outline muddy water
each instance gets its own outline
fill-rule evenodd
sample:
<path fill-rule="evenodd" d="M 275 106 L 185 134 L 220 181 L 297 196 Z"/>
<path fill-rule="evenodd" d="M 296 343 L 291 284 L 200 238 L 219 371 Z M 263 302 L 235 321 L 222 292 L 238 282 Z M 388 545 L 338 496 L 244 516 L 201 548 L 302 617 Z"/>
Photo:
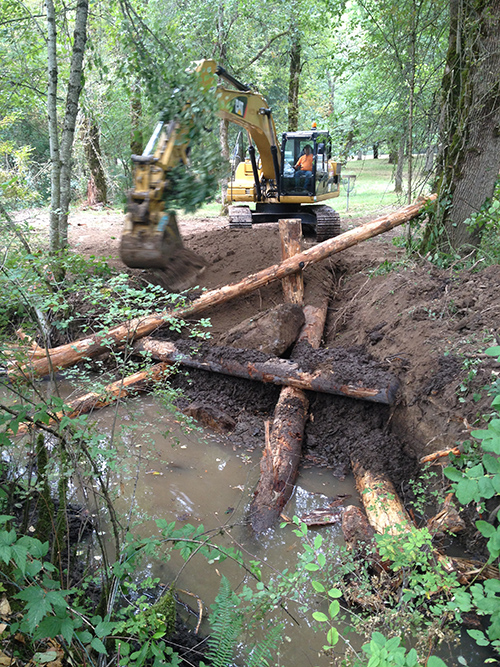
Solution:
<path fill-rule="evenodd" d="M 223 436 L 181 427 L 180 422 L 153 397 L 142 397 L 121 407 L 116 415 L 115 408 L 108 408 L 95 414 L 101 431 L 111 432 L 117 416 L 124 445 L 126 466 L 122 466 L 114 481 L 118 491 L 118 509 L 132 517 L 135 533 L 145 537 L 158 534 L 154 519 L 175 520 L 178 527 L 188 523 L 196 526 L 202 524 L 206 531 L 214 531 L 214 541 L 227 546 L 235 546 L 243 551 L 246 562 L 258 559 L 263 565 L 263 578 L 266 582 L 274 573 L 294 567 L 302 550 L 301 540 L 290 529 L 277 527 L 256 537 L 246 523 L 246 515 L 259 474 L 260 452 L 235 451 Z M 247 580 L 239 567 L 230 561 L 209 564 L 199 556 L 186 565 L 175 551 L 167 563 L 155 560 L 146 563 L 138 578 L 153 574 L 167 584 L 175 579 L 176 587 L 194 593 L 201 598 L 206 611 L 218 592 L 221 574 L 227 575 L 237 592 Z M 304 615 L 295 603 L 286 604 L 288 614 L 279 609 L 275 613 L 275 620 L 285 623 L 284 638 L 275 667 L 327 667 L 333 663 L 320 650 L 325 641 L 325 632 L 314 628 L 311 623 L 312 611 L 322 608 L 312 597 L 312 588 L 302 591 L 308 598 L 308 612 Z M 301 468 L 295 493 L 285 508 L 286 516 L 300 515 L 317 508 L 326 506 L 329 498 L 341 494 L 351 495 L 347 503 L 360 504 L 352 479 L 338 480 L 326 469 L 306 467 Z M 457 656 L 465 656 L 469 667 L 480 667 L 490 654 L 480 648 L 463 631 L 460 645 L 442 648 L 440 654 L 449 666 L 455 664 Z M 336 551 L 344 544 L 339 524 L 310 531 L 313 535 L 320 531 L 325 541 L 323 548 L 332 567 L 331 585 L 335 585 Z M 197 609 L 196 598 L 181 594 L 187 608 Z M 364 641 L 350 633 L 348 639 L 358 651 Z M 198 620 L 196 615 L 185 612 L 185 620 L 194 628 Z M 346 648 L 342 638 L 337 646 L 337 655 L 342 655 Z M 206 623 L 201 629 L 208 631 Z"/>
<path fill-rule="evenodd" d="M 223 535 L 215 538 L 222 544 L 241 548 L 247 562 L 258 559 L 263 565 L 263 577 L 266 582 L 275 572 L 294 567 L 303 545 L 289 527 L 284 529 L 277 527 L 258 537 L 247 527 L 246 514 L 259 473 L 259 452 L 234 451 L 224 437 L 181 427 L 180 423 L 157 399 L 143 396 L 117 408 L 110 407 L 95 413 L 97 428 L 120 445 L 123 461 L 112 479 L 117 495 L 117 509 L 130 519 L 133 532 L 143 537 L 158 534 L 154 519 L 174 520 L 180 526 L 189 523 Z M 176 587 L 196 594 L 202 599 L 206 610 L 217 594 L 222 573 L 228 576 L 236 590 L 240 590 L 245 578 L 240 569 L 229 562 L 208 564 L 201 558 L 195 558 L 186 566 L 175 552 L 170 561 L 149 560 L 138 574 L 138 580 L 154 574 L 166 585 L 175 579 Z M 285 623 L 284 638 L 275 667 L 326 667 L 332 663 L 320 650 L 325 641 L 325 631 L 315 631 L 310 622 L 312 612 L 319 608 L 307 589 L 309 612 L 304 615 L 293 602 L 286 605 L 289 614 L 276 610 L 276 619 Z M 327 499 L 340 494 L 350 494 L 349 503 L 360 504 L 351 478 L 341 481 L 324 469 L 301 467 L 296 492 L 284 510 L 287 516 L 300 515 L 327 504 Z M 490 654 L 479 647 L 463 632 L 461 645 L 440 652 L 448 665 L 454 665 L 458 656 L 465 656 L 469 667 L 481 667 Z M 340 527 L 335 525 L 317 530 L 324 536 L 328 563 L 333 564 L 332 585 L 335 585 L 336 550 L 343 544 Z M 182 595 L 186 606 L 197 609 L 194 597 Z M 186 612 L 185 619 L 194 629 L 198 618 Z M 349 639 L 357 649 L 364 642 L 350 634 Z M 70 393 L 70 388 L 64 385 L 58 389 L 64 398 Z M 342 655 L 345 649 L 342 638 L 338 645 L 338 655 Z M 53 391 L 47 385 L 47 394 Z"/>
<path fill-rule="evenodd" d="M 134 531 L 144 537 L 158 534 L 154 519 L 176 520 L 178 527 L 188 523 L 196 526 L 202 524 L 207 531 L 223 528 L 224 536 L 215 539 L 228 546 L 232 544 L 244 551 L 246 561 L 259 559 L 263 564 L 263 577 L 266 581 L 274 572 L 293 567 L 302 548 L 299 538 L 288 528 L 277 527 L 258 537 L 253 535 L 246 522 L 246 514 L 259 474 L 260 452 L 247 453 L 234 450 L 223 437 L 192 430 L 187 431 L 152 397 L 142 397 L 139 403 L 129 402 L 119 409 L 118 420 L 121 424 L 121 434 L 127 454 L 126 463 L 114 480 L 119 496 L 117 503 L 119 511 L 131 515 L 136 525 Z M 200 557 L 194 559 L 183 570 L 181 558 L 175 552 L 168 563 L 150 561 L 140 575 L 153 574 L 167 584 L 182 570 L 175 586 L 200 595 L 207 609 L 218 593 L 221 573 L 227 575 L 236 589 L 244 583 L 244 572 L 231 562 L 208 564 Z M 311 613 L 318 607 L 313 605 L 306 616 L 300 613 L 296 605 L 290 604 L 289 609 L 295 620 L 285 613 L 277 613 L 277 618 L 286 624 L 285 641 L 281 650 L 280 664 L 295 667 L 311 665 L 325 667 L 331 663 L 320 651 L 326 635 L 314 631 L 310 624 Z M 287 516 L 299 515 L 327 505 L 327 498 L 341 493 L 352 495 L 348 502 L 357 502 L 352 479 L 338 480 L 326 470 L 311 467 L 301 471 L 295 493 L 285 509 Z M 334 551 L 343 541 L 339 524 L 322 529 L 330 559 L 335 559 Z M 95 414 L 100 431 L 111 432 L 115 419 L 115 409 L 108 408 Z M 196 607 L 194 598 L 185 597 L 186 604 Z M 195 625 L 197 619 L 190 617 L 190 622 Z"/>

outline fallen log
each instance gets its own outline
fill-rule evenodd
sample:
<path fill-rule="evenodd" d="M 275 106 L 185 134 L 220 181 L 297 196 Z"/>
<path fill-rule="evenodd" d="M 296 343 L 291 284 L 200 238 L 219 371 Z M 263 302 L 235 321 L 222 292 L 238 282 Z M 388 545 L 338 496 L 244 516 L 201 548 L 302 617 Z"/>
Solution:
<path fill-rule="evenodd" d="M 389 374 L 385 375 L 384 387 L 365 387 L 360 384 L 350 384 L 335 377 L 335 368 L 322 368 L 312 372 L 301 371 L 297 361 L 271 357 L 255 351 L 251 356 L 248 351 L 225 347 L 212 347 L 207 350 L 201 345 L 191 353 L 182 351 L 174 342 L 145 338 L 134 343 L 133 349 L 137 353 L 149 353 L 154 360 L 175 363 L 202 370 L 279 385 L 283 385 L 299 389 L 339 395 L 381 403 L 392 404 L 395 400 L 399 384 L 396 378 Z"/>
<path fill-rule="evenodd" d="M 308 411 L 309 403 L 303 390 L 293 387 L 282 387 L 275 410 L 271 436 L 266 439 L 264 451 L 260 464 L 260 476 L 250 508 L 250 519 L 253 530 L 258 533 L 263 532 L 273 526 L 293 492 L 302 454 L 302 442 Z M 302 242 L 301 220 L 279 220 L 279 227 L 281 242 L 282 260 L 300 251 Z M 304 297 L 304 287 L 302 276 L 295 275 L 283 278 L 282 283 L 285 302 L 296 306 L 302 305 Z"/>
<path fill-rule="evenodd" d="M 358 463 L 353 461 L 352 465 L 356 483 L 369 523 L 377 533 L 398 536 L 410 531 L 414 525 L 409 516 L 392 483 L 383 474 L 375 474 L 366 470 Z M 460 583 L 464 585 L 473 581 L 480 581 L 490 578 L 500 579 L 499 569 L 474 560 L 448 556 L 434 549 L 433 556 L 435 562 L 440 564 L 447 573 L 455 572 Z M 435 594 L 441 592 L 437 590 L 428 592 Z M 380 565 L 384 563 L 376 563 L 377 569 Z"/>
<path fill-rule="evenodd" d="M 377 474 L 365 469 L 358 461 L 352 461 L 352 467 L 357 490 L 360 494 L 369 523 L 377 533 L 387 533 L 393 535 L 400 534 L 403 528 L 411 525 L 412 521 L 397 493 L 392 483 L 385 475 Z"/>
<path fill-rule="evenodd" d="M 369 562 L 375 571 L 379 574 L 385 569 L 380 562 L 377 549 L 373 541 L 375 532 L 366 515 L 359 507 L 348 505 L 344 510 L 342 517 L 342 529 L 347 548 L 362 562 Z M 385 602 L 380 592 L 374 588 L 367 589 L 366 585 L 362 585 L 359 577 L 354 576 L 345 581 L 341 579 L 340 583 L 345 599 L 351 604 L 367 609 L 381 611 L 385 608 Z"/>
<path fill-rule="evenodd" d="M 436 194 L 426 199 L 400 209 L 391 214 L 385 215 L 338 236 L 327 240 L 257 273 L 249 276 L 240 282 L 207 292 L 187 306 L 176 310 L 170 310 L 134 319 L 80 340 L 52 349 L 50 357 L 37 360 L 11 369 L 9 374 L 12 378 L 17 377 L 44 376 L 57 369 L 64 369 L 81 361 L 98 355 L 111 346 L 125 344 L 148 335 L 173 318 L 182 318 L 195 316 L 213 307 L 237 297 L 245 295 L 271 282 L 291 275 L 313 263 L 320 261 L 332 255 L 411 220 L 420 214 L 427 203 L 436 199 Z"/>
<path fill-rule="evenodd" d="M 116 401 L 127 397 L 134 392 L 143 391 L 150 387 L 153 383 L 163 380 L 171 370 L 171 365 L 161 362 L 144 371 L 133 374 L 106 386 L 102 392 L 91 392 L 66 402 L 64 410 L 55 414 L 49 421 L 49 426 L 59 422 L 64 416 L 74 418 L 80 415 L 89 413 L 93 410 L 105 407 Z M 17 435 L 23 435 L 32 427 L 31 423 L 24 422 L 19 425 Z"/>
<path fill-rule="evenodd" d="M 279 400 L 276 406 L 271 435 L 266 441 L 260 464 L 260 479 L 250 507 L 250 518 L 252 526 L 255 532 L 260 533 L 271 527 L 276 521 L 295 488 L 295 479 L 300 462 L 303 433 L 308 409 L 308 401 L 304 393 L 289 387 L 284 387 L 281 392 Z"/>

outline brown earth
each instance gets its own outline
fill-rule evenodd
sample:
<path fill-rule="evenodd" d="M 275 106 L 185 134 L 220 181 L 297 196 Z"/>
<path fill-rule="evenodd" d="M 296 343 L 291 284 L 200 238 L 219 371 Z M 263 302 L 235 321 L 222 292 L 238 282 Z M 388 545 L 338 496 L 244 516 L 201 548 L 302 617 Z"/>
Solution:
<path fill-rule="evenodd" d="M 485 388 L 497 378 L 498 364 L 480 353 L 495 342 L 500 329 L 499 266 L 491 266 L 481 271 L 443 271 L 426 262 L 405 261 L 404 251 L 392 244 L 392 238 L 401 234 L 401 228 L 364 242 L 305 270 L 305 304 L 319 305 L 326 290 L 331 295 L 323 344 L 324 348 L 343 348 L 369 371 L 370 359 L 399 378 L 401 386 L 396 406 L 388 407 L 341 397 L 310 394 L 310 418 L 306 427 L 305 459 L 326 465 L 342 476 L 349 470 L 351 456 L 361 459 L 364 465 L 386 471 L 398 488 L 417 471 L 420 456 L 464 442 L 481 414 L 488 411 L 490 399 Z M 277 225 L 263 224 L 248 230 L 229 230 L 225 218 L 180 218 L 180 229 L 187 247 L 202 255 L 209 264 L 200 279 L 200 288 L 212 288 L 236 281 L 278 262 L 280 250 Z M 221 411 L 236 424 L 230 436 L 234 446 L 256 447 L 264 442 L 264 419 L 271 418 L 280 388 L 191 370 L 189 382 L 181 376 L 175 382 L 186 394 L 180 403 L 184 408 L 192 401 Z M 123 217 L 114 211 L 79 211 L 70 220 L 70 244 L 80 254 L 110 257 L 111 265 L 122 267 L 117 252 Z M 262 311 L 276 306 L 283 301 L 280 283 L 273 283 L 251 294 L 218 307 L 207 313 L 212 322 L 211 333 L 215 344 L 228 329 Z M 349 226 L 361 224 L 364 220 L 349 220 Z M 392 270 L 384 270 L 384 263 L 392 263 Z M 315 241 L 305 238 L 306 246 Z"/>

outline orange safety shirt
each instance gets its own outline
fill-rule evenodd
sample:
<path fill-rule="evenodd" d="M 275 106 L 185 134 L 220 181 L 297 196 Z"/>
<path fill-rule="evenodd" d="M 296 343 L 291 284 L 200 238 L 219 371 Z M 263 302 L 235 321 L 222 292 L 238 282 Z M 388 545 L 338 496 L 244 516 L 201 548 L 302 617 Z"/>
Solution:
<path fill-rule="evenodd" d="M 296 166 L 300 168 L 300 170 L 307 171 L 312 171 L 313 165 L 313 155 L 312 153 L 309 155 L 305 154 L 300 157 L 297 162 Z"/>

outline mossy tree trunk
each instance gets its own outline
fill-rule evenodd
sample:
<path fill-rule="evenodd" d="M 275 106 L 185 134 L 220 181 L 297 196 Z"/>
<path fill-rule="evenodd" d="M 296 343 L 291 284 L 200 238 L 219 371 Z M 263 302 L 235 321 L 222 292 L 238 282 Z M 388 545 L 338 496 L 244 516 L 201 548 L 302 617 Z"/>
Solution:
<path fill-rule="evenodd" d="M 493 194 L 500 167 L 500 30 L 500 0 L 450 0 L 450 32 L 445 71 L 442 83 L 442 112 L 440 132 L 440 149 L 437 160 L 437 180 L 436 189 L 440 204 L 429 223 L 424 239 L 424 251 L 437 246 L 443 249 L 459 249 L 464 246 L 478 246 L 481 229 L 472 229 L 463 222 L 478 211 Z"/>

